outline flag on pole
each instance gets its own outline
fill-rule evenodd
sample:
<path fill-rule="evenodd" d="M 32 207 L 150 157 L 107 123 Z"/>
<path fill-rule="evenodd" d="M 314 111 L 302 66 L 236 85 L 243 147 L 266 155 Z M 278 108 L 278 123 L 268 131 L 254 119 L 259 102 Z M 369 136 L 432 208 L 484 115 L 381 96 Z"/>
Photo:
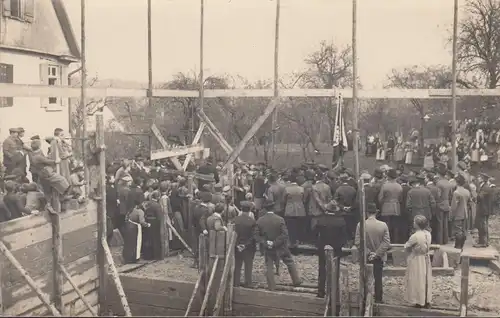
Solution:
<path fill-rule="evenodd" d="M 333 135 L 333 148 L 332 167 L 341 166 L 343 165 L 343 157 L 344 153 L 348 150 L 348 144 L 346 134 L 344 117 L 343 110 L 343 100 L 340 94 L 337 99 L 337 110 L 335 120 L 334 130 Z"/>

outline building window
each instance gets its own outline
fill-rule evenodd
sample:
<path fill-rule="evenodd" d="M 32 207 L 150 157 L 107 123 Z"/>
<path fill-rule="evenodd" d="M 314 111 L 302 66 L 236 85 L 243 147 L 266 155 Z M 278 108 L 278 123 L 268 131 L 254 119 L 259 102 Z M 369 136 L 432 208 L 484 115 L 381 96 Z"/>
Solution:
<path fill-rule="evenodd" d="M 0 63 L 0 83 L 6 83 L 13 84 L 13 65 Z M 13 97 L 0 97 L 0 107 L 12 107 L 13 105 Z"/>
<path fill-rule="evenodd" d="M 47 76 L 49 86 L 60 86 L 60 67 L 51 65 L 48 68 L 48 78 Z M 49 106 L 58 104 L 58 98 L 56 97 L 49 97 Z"/>
<path fill-rule="evenodd" d="M 2 0 L 3 4 L 3 16 L 10 17 L 20 21 L 27 22 L 31 23 L 33 21 L 35 8 L 35 4 L 34 0 Z"/>

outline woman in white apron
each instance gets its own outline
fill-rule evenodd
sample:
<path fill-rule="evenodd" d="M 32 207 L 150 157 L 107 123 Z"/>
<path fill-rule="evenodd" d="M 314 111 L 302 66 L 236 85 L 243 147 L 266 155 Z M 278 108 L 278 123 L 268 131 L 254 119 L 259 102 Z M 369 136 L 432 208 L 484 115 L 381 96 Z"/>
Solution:
<path fill-rule="evenodd" d="M 407 143 L 406 147 L 405 148 L 405 164 L 409 164 L 408 165 L 412 164 L 413 158 L 413 150 L 411 144 Z"/>
<path fill-rule="evenodd" d="M 377 144 L 377 148 L 376 159 L 377 161 L 381 161 L 385 160 L 385 151 L 383 142 L 379 139 L 378 138 Z"/>
<path fill-rule="evenodd" d="M 145 221 L 145 214 L 141 207 L 142 199 L 138 197 L 136 198 L 132 198 L 135 206 L 133 210 L 126 216 L 124 227 L 124 244 L 122 253 L 124 264 L 136 263 L 141 257 L 142 243 L 142 227 L 148 227 L 151 225 Z M 130 194 L 132 195 L 143 196 L 143 194 L 139 193 Z"/>
<path fill-rule="evenodd" d="M 428 229 L 429 223 L 426 217 L 418 214 L 414 219 L 414 224 L 415 232 L 405 244 L 405 249 L 408 254 L 405 278 L 405 284 L 406 288 L 405 299 L 409 304 L 420 308 L 429 307 L 432 299 L 432 270 L 429 253 L 431 242 L 431 235 Z"/>
<path fill-rule="evenodd" d="M 395 148 L 394 158 L 397 163 L 403 163 L 405 160 L 405 152 L 404 145 L 402 141 L 401 137 L 398 137 L 398 140 L 396 145 Z"/>
<path fill-rule="evenodd" d="M 471 150 L 471 162 L 474 163 L 478 163 L 479 161 L 479 143 L 475 140 L 473 140 L 470 148 Z"/>

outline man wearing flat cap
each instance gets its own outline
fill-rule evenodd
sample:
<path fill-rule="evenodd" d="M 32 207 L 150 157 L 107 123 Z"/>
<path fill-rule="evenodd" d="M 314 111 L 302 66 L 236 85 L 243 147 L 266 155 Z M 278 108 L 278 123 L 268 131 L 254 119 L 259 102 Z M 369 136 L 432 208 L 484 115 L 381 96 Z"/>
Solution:
<path fill-rule="evenodd" d="M 436 202 L 430 190 L 423 185 L 425 181 L 425 176 L 421 175 L 417 175 L 414 180 L 413 185 L 411 190 L 409 190 L 406 205 L 406 207 L 411 214 L 413 219 L 416 215 L 421 215 L 425 216 L 428 220 L 431 219 L 433 210 L 436 206 Z"/>
<path fill-rule="evenodd" d="M 264 246 L 264 250 L 266 269 L 266 278 L 269 291 L 270 290 L 276 290 L 276 285 L 274 276 L 273 265 L 278 257 L 280 258 L 287 267 L 289 273 L 294 286 L 299 286 L 302 282 L 298 272 L 291 253 L 288 247 L 288 240 L 289 242 L 288 232 L 284 218 L 276 214 L 272 210 L 268 210 L 267 213 L 258 219 L 254 235 L 258 243 Z M 266 201 L 266 206 L 270 205 L 271 201 Z"/>
<path fill-rule="evenodd" d="M 22 162 L 25 158 L 22 145 L 19 138 L 19 128 L 10 128 L 9 131 L 10 135 L 5 139 L 2 145 L 3 155 L 3 163 L 5 167 L 5 174 L 9 174 L 17 167 L 22 168 L 23 164 Z"/>
<path fill-rule="evenodd" d="M 489 221 L 489 217 L 493 210 L 495 201 L 494 194 L 494 188 L 490 187 L 492 177 L 484 173 L 480 173 L 477 178 L 478 183 L 479 185 L 477 191 L 477 201 L 476 220 L 476 224 L 478 231 L 478 241 L 474 246 L 480 248 L 489 246 L 489 235 L 488 231 Z"/>
<path fill-rule="evenodd" d="M 380 219 L 386 223 L 389 229 L 391 237 L 395 243 L 404 243 L 400 234 L 401 222 L 401 208 L 402 194 L 403 190 L 401 185 L 396 182 L 397 174 L 395 169 L 391 169 L 387 171 L 387 182 L 383 184 L 379 193 L 378 197 L 381 207 L 381 212 Z"/>
<path fill-rule="evenodd" d="M 234 218 L 234 229 L 237 235 L 237 240 L 235 250 L 234 286 L 237 287 L 240 285 L 241 277 L 241 270 L 244 264 L 245 287 L 250 288 L 252 285 L 253 261 L 255 256 L 256 248 L 256 242 L 254 237 L 254 233 L 256 224 L 254 217 L 251 217 L 251 202 L 243 201 L 241 204 L 242 213 Z"/>
<path fill-rule="evenodd" d="M 348 239 L 353 241 L 357 222 L 358 224 L 359 214 L 356 209 L 357 205 L 356 202 L 357 196 L 357 192 L 355 188 L 348 184 L 348 175 L 345 173 L 341 173 L 340 178 L 339 177 L 341 183 L 334 194 L 333 199 L 338 203 L 341 210 L 344 214 L 347 229 Z"/>

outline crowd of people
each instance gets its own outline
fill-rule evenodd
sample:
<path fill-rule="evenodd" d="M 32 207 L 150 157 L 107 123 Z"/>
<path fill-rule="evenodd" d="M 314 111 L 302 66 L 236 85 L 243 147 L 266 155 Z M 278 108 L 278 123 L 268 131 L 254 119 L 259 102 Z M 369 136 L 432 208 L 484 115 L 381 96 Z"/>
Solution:
<path fill-rule="evenodd" d="M 332 169 L 320 164 L 305 163 L 299 167 L 276 171 L 263 164 L 235 164 L 234 181 L 219 175 L 222 167 L 209 158 L 196 166 L 197 180 L 193 184 L 180 173 L 170 170 L 164 161 L 151 161 L 137 155 L 133 160 L 123 160 L 108 165 L 106 171 L 106 208 L 108 215 L 108 240 L 112 237 L 114 228 L 124 237 L 123 256 L 124 263 L 133 263 L 140 259 L 160 259 L 164 257 L 161 247 L 163 219 L 176 231 L 167 230 L 170 249 L 184 249 L 183 241 L 190 241 L 196 256 L 193 266 L 197 264 L 198 249 L 197 239 L 210 231 L 226 231 L 228 223 L 234 223 L 237 236 L 234 285 L 239 286 L 242 267 L 244 267 L 244 285 L 251 287 L 254 257 L 259 249 L 265 258 L 267 283 L 270 290 L 276 289 L 275 276 L 281 260 L 286 265 L 294 285 L 299 286 L 302 281 L 290 250 L 302 243 L 316 244 L 319 258 L 318 275 L 318 297 L 325 297 L 326 265 L 324 246 L 331 245 L 336 255 L 342 257 L 342 247 L 359 247 L 359 231 L 360 209 L 366 212 L 366 242 L 368 261 L 374 265 L 375 287 L 375 301 L 382 302 L 382 272 L 387 253 L 393 243 L 403 243 L 409 254 L 406 280 L 407 302 L 417 306 L 430 306 L 432 282 L 429 253 L 431 243 L 446 244 L 451 240 L 457 249 L 463 248 L 468 231 L 478 230 L 478 241 L 474 246 L 479 248 L 488 246 L 488 217 L 497 208 L 499 195 L 491 177 L 483 173 L 472 177 L 469 171 L 470 165 L 463 161 L 459 162 L 457 173 L 452 173 L 444 162 L 417 171 L 407 170 L 404 166 L 392 167 L 384 165 L 374 170 L 373 175 L 363 170 L 358 181 L 348 168 Z M 5 174 L 0 209 L 2 222 L 38 211 L 50 205 L 48 194 L 57 190 L 62 200 L 75 199 L 85 202 L 82 166 L 72 160 L 71 146 L 64 141 L 64 132 L 59 128 L 45 141 L 58 148 L 56 156 L 42 154 L 40 136 L 32 137 L 29 147 L 22 142 L 24 129 L 10 129 L 11 134 L 3 144 Z M 105 147 L 98 147 L 92 134 L 86 143 L 87 151 L 86 163 L 90 171 L 90 188 L 89 199 L 99 199 L 98 186 L 99 153 Z"/>

